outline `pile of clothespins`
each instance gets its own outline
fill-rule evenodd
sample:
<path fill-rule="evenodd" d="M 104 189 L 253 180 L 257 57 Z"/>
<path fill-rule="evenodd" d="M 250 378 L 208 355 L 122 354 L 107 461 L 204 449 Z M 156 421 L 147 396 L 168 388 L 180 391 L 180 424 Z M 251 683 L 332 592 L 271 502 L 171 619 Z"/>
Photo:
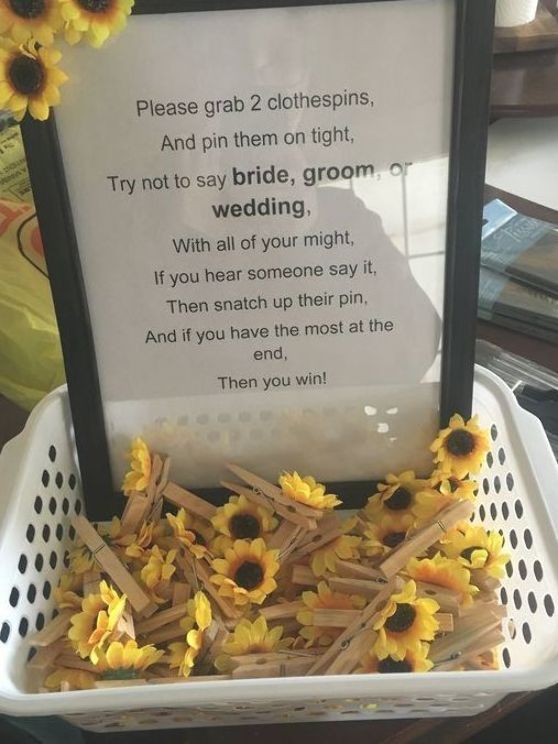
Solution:
<path fill-rule="evenodd" d="M 495 593 L 509 557 L 502 552 L 503 537 L 471 522 L 478 488 L 474 475 L 479 472 L 489 449 L 488 437 L 475 421 L 454 416 L 432 445 L 435 468 L 429 478 L 417 478 L 412 471 L 386 476 L 359 513 L 335 513 L 342 501 L 311 477 L 284 471 L 276 485 L 236 465 L 227 466 L 236 480 L 222 482 L 232 495 L 220 508 L 170 481 L 170 459 L 150 451 L 141 438 L 132 442 L 131 465 L 122 487 L 128 501 L 121 517 L 95 526 L 80 514 L 73 519 L 76 541 L 54 594 L 59 614 L 29 641 L 36 651 L 28 663 L 41 690 L 58 691 L 127 685 L 263 677 L 332 674 L 416 672 L 498 668 L 496 647 L 504 640 L 500 629 L 505 612 Z"/>

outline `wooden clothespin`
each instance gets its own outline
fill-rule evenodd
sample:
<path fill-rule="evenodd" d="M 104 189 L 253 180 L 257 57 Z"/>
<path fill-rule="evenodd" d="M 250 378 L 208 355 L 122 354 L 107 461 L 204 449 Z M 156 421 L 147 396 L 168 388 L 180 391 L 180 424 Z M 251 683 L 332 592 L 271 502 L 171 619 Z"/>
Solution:
<path fill-rule="evenodd" d="M 381 581 L 363 580 L 364 579 L 341 578 L 333 576 L 328 579 L 329 588 L 334 591 L 346 594 L 356 594 L 368 599 L 375 597 L 385 586 L 385 580 Z"/>
<path fill-rule="evenodd" d="M 315 661 L 315 657 L 294 657 L 292 658 L 282 658 L 278 660 L 269 661 L 262 663 L 256 662 L 252 664 L 243 664 L 238 666 L 233 670 L 231 675 L 233 679 L 261 678 L 272 677 L 285 677 L 304 676 L 312 666 Z"/>
<path fill-rule="evenodd" d="M 312 675 L 326 673 L 337 659 L 340 664 L 347 663 L 346 655 L 355 656 L 353 645 L 355 638 L 372 627 L 378 613 L 400 585 L 400 581 L 396 579 L 386 584 L 385 588 L 377 594 L 359 614 L 359 615 L 333 643 L 306 673 Z M 355 666 L 358 661 L 358 656 L 355 661 Z"/>
<path fill-rule="evenodd" d="M 121 519 L 121 528 L 122 534 L 132 534 L 137 532 L 140 526 L 147 518 L 150 507 L 149 499 L 145 494 L 137 491 L 133 491 L 128 496 Z"/>
<path fill-rule="evenodd" d="M 260 490 L 247 487 L 246 486 L 229 481 L 221 481 L 220 485 L 230 490 L 235 494 L 242 495 L 249 501 L 268 510 L 273 513 L 275 510 L 275 506 L 272 500 L 265 496 Z"/>
<path fill-rule="evenodd" d="M 213 505 L 189 491 L 188 491 L 169 481 L 165 486 L 162 491 L 164 498 L 190 513 L 209 521 L 216 515 L 217 508 Z"/>
<path fill-rule="evenodd" d="M 474 510 L 474 504 L 467 500 L 462 500 L 447 507 L 437 514 L 430 523 L 413 535 L 405 540 L 397 547 L 392 550 L 382 562 L 379 567 L 386 577 L 391 578 L 406 566 L 410 559 L 420 554 L 440 539 L 444 534 L 458 523 L 469 518 Z"/>
<path fill-rule="evenodd" d="M 298 600 L 291 602 L 285 602 L 267 606 L 260 609 L 260 614 L 264 616 L 268 622 L 281 620 L 295 617 L 298 612 L 306 608 L 306 606 L 302 600 Z"/>
<path fill-rule="evenodd" d="M 386 578 L 382 572 L 374 568 L 358 563 L 342 560 L 337 560 L 336 565 L 336 574 L 342 578 L 352 578 L 378 582 L 382 583 L 387 583 Z"/>
<path fill-rule="evenodd" d="M 315 576 L 310 566 L 298 564 L 292 565 L 291 582 L 292 584 L 300 586 L 316 587 L 320 580 L 321 579 Z"/>
<path fill-rule="evenodd" d="M 43 647 L 48 646 L 62 638 L 66 633 L 71 624 L 71 617 L 75 614 L 75 610 L 70 609 L 63 610 L 54 618 L 40 631 L 28 639 L 28 645 L 35 647 Z"/>
<path fill-rule="evenodd" d="M 461 600 L 461 593 L 430 583 L 420 581 L 416 581 L 417 597 L 424 597 L 434 599 L 438 604 L 442 612 L 450 612 L 454 614 L 460 614 L 461 610 L 460 606 Z"/>
<path fill-rule="evenodd" d="M 187 613 L 187 608 L 185 603 L 174 606 L 168 609 L 160 611 L 148 619 L 142 621 L 136 625 L 136 631 L 137 635 L 145 635 L 174 622 L 181 620 Z"/>
<path fill-rule="evenodd" d="M 348 628 L 354 621 L 360 617 L 361 613 L 358 609 L 356 610 L 317 608 L 312 611 L 313 617 L 313 621 L 316 626 L 323 627 Z"/>
<path fill-rule="evenodd" d="M 27 668 L 31 670 L 43 671 L 51 667 L 59 656 L 68 650 L 68 641 L 64 638 L 59 638 L 58 640 L 53 642 L 46 646 L 38 647 L 36 652 L 32 658 L 27 663 Z"/>
<path fill-rule="evenodd" d="M 179 582 L 177 581 L 172 583 L 172 605 L 175 606 L 185 604 L 190 597 L 192 592 L 192 588 L 190 584 L 186 582 Z"/>
<path fill-rule="evenodd" d="M 100 591 L 100 583 L 102 576 L 100 572 L 96 569 L 92 569 L 92 570 L 84 572 L 83 577 L 83 596 L 85 597 L 91 594 L 98 594 Z"/>
<path fill-rule="evenodd" d="M 149 616 L 157 610 L 157 606 L 140 586 L 88 520 L 80 514 L 72 519 L 72 524 L 77 533 L 91 552 L 102 569 L 126 596 L 131 605 L 138 614 L 145 616 Z"/>

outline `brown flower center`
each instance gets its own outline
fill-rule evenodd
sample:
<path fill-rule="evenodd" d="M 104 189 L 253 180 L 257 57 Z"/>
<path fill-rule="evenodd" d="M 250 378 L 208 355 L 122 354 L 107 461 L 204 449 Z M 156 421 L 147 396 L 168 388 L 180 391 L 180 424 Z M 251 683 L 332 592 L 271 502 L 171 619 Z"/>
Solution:
<path fill-rule="evenodd" d="M 78 4 L 86 10 L 86 11 L 94 13 L 101 13 L 107 10 L 111 4 L 112 0 L 77 0 Z"/>
<path fill-rule="evenodd" d="M 393 532 L 386 535 L 383 540 L 384 545 L 390 548 L 394 548 L 400 544 L 405 538 L 406 532 Z"/>
<path fill-rule="evenodd" d="M 44 12 L 45 8 L 45 0 L 9 0 L 10 7 L 15 14 L 23 18 L 29 19 L 36 18 Z"/>
<path fill-rule="evenodd" d="M 402 487 L 398 487 L 394 492 L 389 499 L 384 502 L 386 507 L 395 511 L 404 510 L 408 508 L 412 499 L 412 494 L 406 489 Z"/>
<path fill-rule="evenodd" d="M 413 671 L 411 664 L 405 660 L 396 660 L 391 657 L 387 657 L 378 663 L 378 673 L 405 673 Z"/>
<path fill-rule="evenodd" d="M 465 456 L 470 454 L 474 451 L 475 445 L 475 439 L 471 433 L 463 429 L 456 429 L 451 432 L 446 439 L 446 447 L 450 454 L 459 457 Z"/>
<path fill-rule="evenodd" d="M 466 560 L 470 562 L 472 559 L 473 552 L 477 550 L 483 550 L 482 546 L 471 546 L 462 551 L 460 555 Z"/>
<path fill-rule="evenodd" d="M 39 60 L 23 55 L 14 58 L 9 66 L 8 75 L 13 87 L 20 93 L 24 95 L 30 95 L 38 92 L 41 88 L 44 82 L 45 74 L 43 66 Z"/>
<path fill-rule="evenodd" d="M 246 513 L 238 513 L 233 516 L 229 523 L 229 528 L 232 536 L 236 539 L 255 539 L 259 537 L 261 533 L 261 528 L 259 520 L 254 515 Z"/>
<path fill-rule="evenodd" d="M 238 586 L 250 591 L 260 585 L 264 576 L 264 572 L 260 564 L 252 561 L 245 561 L 238 568 L 234 576 L 234 580 Z"/>
<path fill-rule="evenodd" d="M 391 632 L 396 633 L 401 633 L 409 629 L 414 623 L 416 616 L 416 610 L 410 603 L 398 603 L 396 611 L 391 617 L 386 620 L 385 628 Z"/>

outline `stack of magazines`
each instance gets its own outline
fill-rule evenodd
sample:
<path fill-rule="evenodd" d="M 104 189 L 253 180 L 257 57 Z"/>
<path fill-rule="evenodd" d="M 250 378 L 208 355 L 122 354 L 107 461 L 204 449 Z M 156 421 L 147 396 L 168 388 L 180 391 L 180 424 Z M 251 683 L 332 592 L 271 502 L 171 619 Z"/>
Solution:
<path fill-rule="evenodd" d="M 555 225 L 520 214 L 497 198 L 485 206 L 483 226 L 479 294 L 479 317 L 520 332 L 558 344 L 558 231 Z"/>

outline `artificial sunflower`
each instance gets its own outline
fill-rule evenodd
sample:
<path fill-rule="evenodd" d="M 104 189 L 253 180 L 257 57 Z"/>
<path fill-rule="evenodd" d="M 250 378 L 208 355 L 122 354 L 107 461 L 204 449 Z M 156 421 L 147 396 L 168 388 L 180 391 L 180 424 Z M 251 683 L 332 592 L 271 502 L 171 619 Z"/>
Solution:
<path fill-rule="evenodd" d="M 59 86 L 67 80 L 66 74 L 56 67 L 61 58 L 61 53 L 56 49 L 44 47 L 37 49 L 33 41 L 20 46 L 8 41 L 0 50 L 0 107 L 6 107 L 11 111 L 17 121 L 21 121 L 27 110 L 33 118 L 43 121 L 47 119 L 49 114 L 49 107 L 58 104 L 60 100 Z"/>
<path fill-rule="evenodd" d="M 218 558 L 212 561 L 212 567 L 216 573 L 211 577 L 211 581 L 219 586 L 219 595 L 233 599 L 236 605 L 245 605 L 249 603 L 262 604 L 266 597 L 276 589 L 277 585 L 274 577 L 279 569 L 278 550 L 268 550 L 263 539 L 258 538 L 252 541 L 244 540 L 235 540 L 232 547 L 226 551 L 224 558 Z"/>
<path fill-rule="evenodd" d="M 119 596 L 117 592 L 104 581 L 100 581 L 100 594 L 90 594 L 83 598 L 81 604 L 81 612 L 75 614 L 70 618 L 71 626 L 68 632 L 68 637 L 78 654 L 83 658 L 90 657 L 94 664 L 100 646 L 112 637 L 117 625 L 123 614 L 127 600 L 126 595 Z"/>
<path fill-rule="evenodd" d="M 407 565 L 406 572 L 412 580 L 425 582 L 449 589 L 460 594 L 460 603 L 465 607 L 471 605 L 474 595 L 478 592 L 478 588 L 471 583 L 471 572 L 456 559 L 448 558 L 436 553 L 433 557 L 424 559 L 412 558 Z"/>
<path fill-rule="evenodd" d="M 251 502 L 243 495 L 234 495 L 229 498 L 228 503 L 219 508 L 211 521 L 213 526 L 220 534 L 215 544 L 217 551 L 223 554 L 228 549 L 236 539 L 255 539 L 259 538 L 268 539 L 269 535 L 277 526 L 277 521 L 269 510 Z"/>
<path fill-rule="evenodd" d="M 451 504 L 461 500 L 475 501 L 478 490 L 478 482 L 467 478 L 460 479 L 448 472 L 437 470 L 431 474 L 428 488 L 416 494 L 416 501 L 414 512 L 418 519 L 418 524 L 429 520 L 437 513 Z"/>
<path fill-rule="evenodd" d="M 382 610 L 373 626 L 378 635 L 373 647 L 373 651 L 380 660 L 390 656 L 397 660 L 403 660 L 408 650 L 420 653 L 422 642 L 432 641 L 440 625 L 434 615 L 440 607 L 437 602 L 428 598 L 416 598 L 416 583 L 411 579 L 405 585 L 400 593 L 392 595 Z"/>
<path fill-rule="evenodd" d="M 355 560 L 359 558 L 359 547 L 362 541 L 361 537 L 347 534 L 342 534 L 329 543 L 320 548 L 316 549 L 310 556 L 310 565 L 313 572 L 316 577 L 320 577 L 325 576 L 328 571 L 335 573 L 338 560 Z M 348 532 L 354 528 L 356 522 L 356 518 L 350 518 L 344 522 L 341 528 L 344 533 Z"/>
<path fill-rule="evenodd" d="M 169 644 L 169 668 L 178 668 L 180 675 L 186 677 L 190 675 L 203 644 L 204 634 L 212 621 L 212 612 L 210 603 L 203 592 L 198 591 L 193 599 L 189 600 L 187 604 L 188 615 L 179 623 L 186 632 L 185 642 L 177 642 Z"/>
<path fill-rule="evenodd" d="M 124 644 L 119 641 L 114 641 L 109 644 L 106 650 L 99 649 L 97 660 L 94 662 L 101 674 L 101 680 L 122 680 L 136 678 L 150 666 L 158 662 L 164 654 L 164 650 L 158 650 L 150 644 L 140 648 L 135 640 L 131 639 Z"/>
<path fill-rule="evenodd" d="M 53 43 L 54 33 L 62 27 L 62 20 L 58 0 L 0 0 L 0 34 L 9 36 L 18 44 L 25 43 L 32 38 L 45 47 Z"/>
<path fill-rule="evenodd" d="M 504 541 L 503 535 L 495 531 L 486 531 L 482 526 L 474 525 L 468 525 L 463 529 L 454 529 L 446 533 L 440 541 L 440 547 L 448 557 L 457 559 L 462 565 L 469 569 L 483 569 L 491 576 L 495 578 L 503 578 L 505 571 L 505 567 L 510 559 L 509 555 L 502 552 Z"/>
<path fill-rule="evenodd" d="M 224 673 L 228 673 L 232 667 L 231 656 L 262 653 L 271 653 L 289 648 L 293 642 L 293 638 L 283 638 L 283 627 L 279 626 L 269 629 L 265 617 L 261 615 L 253 622 L 245 618 L 239 621 L 232 634 L 222 647 L 222 653 L 215 661 L 215 668 Z"/>
<path fill-rule="evenodd" d="M 170 581 L 176 570 L 174 563 L 177 554 L 177 550 L 162 551 L 158 545 L 154 545 L 147 554 L 149 556 L 147 562 L 140 572 L 140 577 L 145 586 L 150 590 L 153 600 L 159 604 L 164 603 L 168 598 L 167 594 L 170 586 Z"/>
<path fill-rule="evenodd" d="M 75 592 L 83 586 L 83 581 L 81 576 L 66 572 L 61 575 L 58 585 L 54 590 L 53 595 L 59 609 L 64 609 L 69 608 L 80 609 L 83 597 Z"/>
<path fill-rule="evenodd" d="M 145 491 L 150 481 L 152 464 L 150 451 L 144 440 L 139 437 L 133 439 L 130 455 L 130 469 L 125 475 L 122 486 L 122 490 L 125 495 L 129 495 L 132 491 Z"/>
<path fill-rule="evenodd" d="M 395 511 L 391 513 L 383 513 L 379 515 L 377 522 L 367 522 L 364 531 L 364 538 L 362 544 L 362 550 L 364 554 L 369 557 L 376 558 L 382 557 L 405 540 L 409 531 L 414 526 L 414 519 L 412 515 L 408 513 L 404 513 L 400 515 Z"/>
<path fill-rule="evenodd" d="M 75 44 L 83 38 L 92 46 L 96 48 L 100 48 L 109 37 L 118 33 L 125 27 L 127 18 L 130 14 L 135 0 L 59 0 L 61 14 L 65 22 L 65 39 L 70 44 Z"/>
<path fill-rule="evenodd" d="M 207 548 L 214 536 L 214 531 L 209 524 L 198 518 L 194 517 L 181 508 L 176 516 L 171 513 L 167 513 L 166 517 L 176 539 L 185 547 L 197 558 L 201 558 L 209 552 Z"/>
<path fill-rule="evenodd" d="M 143 522 L 137 534 L 132 534 L 132 540 L 127 542 L 124 553 L 127 558 L 143 561 L 145 560 L 150 549 L 155 542 L 163 536 L 164 532 L 164 528 L 160 521 L 157 525 L 155 522 Z"/>
<path fill-rule="evenodd" d="M 428 481 L 416 478 L 414 471 L 410 470 L 397 475 L 389 473 L 386 477 L 386 483 L 378 483 L 378 491 L 370 497 L 364 511 L 366 517 L 372 521 L 377 521 L 382 514 L 391 514 L 395 512 L 400 516 L 407 514 L 414 514 L 416 503 L 416 494 L 428 486 Z"/>
<path fill-rule="evenodd" d="M 369 652 L 364 658 L 361 665 L 356 671 L 356 673 L 378 673 L 382 674 L 403 673 L 414 673 L 427 672 L 432 668 L 433 664 L 427 657 L 430 646 L 426 643 L 421 643 L 419 651 L 407 649 L 403 659 L 397 659 L 392 656 L 388 656 L 383 659 L 379 659 L 373 651 Z"/>
<path fill-rule="evenodd" d="M 71 669 L 67 668 L 58 668 L 46 677 L 42 686 L 51 691 L 60 691 L 63 684 L 67 683 L 71 690 L 85 690 L 94 688 L 94 682 L 98 679 L 98 675 L 84 670 Z"/>
<path fill-rule="evenodd" d="M 337 592 L 332 592 L 328 585 L 325 581 L 320 581 L 317 587 L 317 593 L 312 591 L 306 591 L 302 593 L 302 598 L 305 608 L 298 611 L 296 619 L 303 626 L 300 630 L 300 635 L 306 642 L 306 647 L 317 645 L 322 646 L 328 646 L 343 632 L 342 628 L 321 627 L 314 624 L 314 609 L 343 609 L 347 610 L 362 609 L 366 603 L 365 599 L 357 595 L 349 595 Z"/>
<path fill-rule="evenodd" d="M 441 469 L 454 475 L 458 478 L 464 478 L 469 474 L 474 474 L 479 472 L 490 449 L 490 445 L 487 431 L 480 428 L 478 424 L 478 417 L 474 416 L 467 423 L 460 415 L 456 414 L 450 420 L 448 427 L 440 431 L 430 448 L 435 456 L 434 461 L 439 464 Z"/>
<path fill-rule="evenodd" d="M 279 481 L 283 494 L 297 502 L 316 509 L 325 510 L 330 510 L 342 503 L 335 494 L 326 494 L 326 489 L 325 485 L 319 483 L 311 476 L 302 477 L 295 471 L 292 473 L 285 472 L 280 476 Z"/>

